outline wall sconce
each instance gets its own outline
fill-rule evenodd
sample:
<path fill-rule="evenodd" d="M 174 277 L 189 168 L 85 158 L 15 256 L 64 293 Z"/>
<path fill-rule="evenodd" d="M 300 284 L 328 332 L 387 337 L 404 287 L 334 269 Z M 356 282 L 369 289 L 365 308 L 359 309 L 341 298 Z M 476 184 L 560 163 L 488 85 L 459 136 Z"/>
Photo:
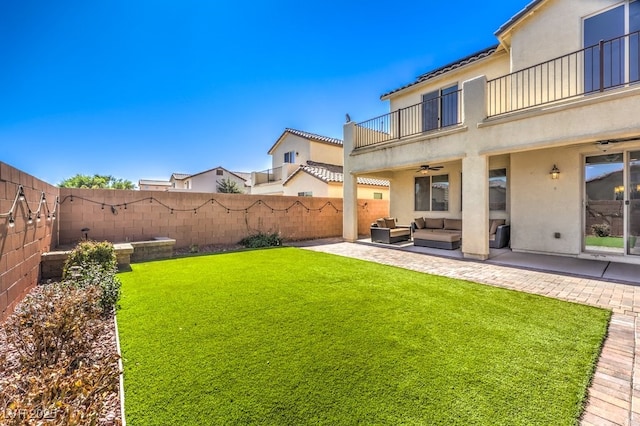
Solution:
<path fill-rule="evenodd" d="M 550 172 L 551 178 L 555 180 L 558 179 L 560 171 L 554 163 L 553 167 Z"/>

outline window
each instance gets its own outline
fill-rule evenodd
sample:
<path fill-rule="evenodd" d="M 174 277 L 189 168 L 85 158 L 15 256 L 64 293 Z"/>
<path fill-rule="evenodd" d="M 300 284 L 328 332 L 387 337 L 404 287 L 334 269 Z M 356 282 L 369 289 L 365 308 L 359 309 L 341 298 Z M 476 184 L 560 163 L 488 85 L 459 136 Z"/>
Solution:
<path fill-rule="evenodd" d="M 424 176 L 415 178 L 415 188 L 414 211 L 449 211 L 449 182 L 448 175 L 438 175 L 436 176 Z"/>
<path fill-rule="evenodd" d="M 618 86 L 626 83 L 640 80 L 640 56 L 638 52 L 640 36 L 637 32 L 640 28 L 640 1 L 631 1 L 591 17 L 584 19 L 584 48 L 595 47 L 585 50 L 584 59 L 584 89 L 586 93 L 600 90 L 602 85 L 602 89 Z M 598 45 L 601 40 L 605 41 L 601 53 Z M 600 63 L 601 59 L 603 63 L 603 75 L 600 77 Z M 628 33 L 629 37 L 621 37 Z"/>
<path fill-rule="evenodd" d="M 383 193 L 378 192 L 374 192 L 373 195 L 373 199 L 381 199 L 379 200 L 383 199 Z"/>
<path fill-rule="evenodd" d="M 292 164 L 295 163 L 295 159 L 296 155 L 295 151 L 289 151 L 291 152 L 286 152 L 284 155 L 284 163 L 288 163 Z"/>
<path fill-rule="evenodd" d="M 216 171 L 216 175 L 219 176 L 223 176 L 224 171 L 221 169 L 217 169 Z"/>
<path fill-rule="evenodd" d="M 188 189 L 190 188 L 190 181 L 186 181 L 185 184 L 185 188 Z"/>
<path fill-rule="evenodd" d="M 423 131 L 428 131 L 457 124 L 459 122 L 458 105 L 458 84 L 422 95 L 422 115 Z"/>
<path fill-rule="evenodd" d="M 298 192 L 298 196 L 301 197 L 311 197 L 313 196 L 311 191 L 306 191 L 304 192 Z"/>
<path fill-rule="evenodd" d="M 505 167 L 501 169 L 491 170 L 489 172 L 489 211 L 506 211 L 507 176 Z"/>

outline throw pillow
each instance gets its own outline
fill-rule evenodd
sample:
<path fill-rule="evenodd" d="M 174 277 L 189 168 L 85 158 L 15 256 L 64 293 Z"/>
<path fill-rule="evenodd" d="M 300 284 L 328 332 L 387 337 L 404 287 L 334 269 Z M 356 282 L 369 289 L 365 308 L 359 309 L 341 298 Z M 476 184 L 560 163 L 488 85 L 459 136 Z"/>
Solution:
<path fill-rule="evenodd" d="M 421 218 L 415 218 L 414 220 L 417 229 L 424 229 L 426 225 L 424 218 L 420 217 Z"/>
<path fill-rule="evenodd" d="M 394 218 L 385 218 L 386 226 L 387 228 L 391 229 L 395 229 L 396 227 L 396 223 Z"/>
<path fill-rule="evenodd" d="M 383 219 L 377 219 L 376 222 L 379 228 L 386 228 L 386 221 Z"/>
<path fill-rule="evenodd" d="M 462 230 L 462 220 L 458 219 L 444 219 L 444 229 L 449 230 Z"/>
<path fill-rule="evenodd" d="M 441 218 L 436 219 L 426 218 L 425 220 L 426 228 L 431 229 L 442 229 L 443 227 L 443 219 Z"/>
<path fill-rule="evenodd" d="M 490 229 L 489 234 L 490 235 L 494 235 L 497 231 L 498 226 L 506 224 L 504 219 L 495 219 L 493 220 L 492 220 Z"/>

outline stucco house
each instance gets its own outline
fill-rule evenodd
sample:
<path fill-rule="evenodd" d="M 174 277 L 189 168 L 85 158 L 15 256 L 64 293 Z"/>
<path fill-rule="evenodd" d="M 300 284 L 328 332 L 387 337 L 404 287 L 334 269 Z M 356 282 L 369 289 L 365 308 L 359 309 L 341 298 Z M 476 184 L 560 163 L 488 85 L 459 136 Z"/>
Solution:
<path fill-rule="evenodd" d="M 488 238 L 491 219 L 504 219 L 511 225 L 511 250 L 632 263 L 640 263 L 640 178 L 640 81 L 640 0 L 533 0 L 496 31 L 497 44 L 421 75 L 410 83 L 382 95 L 381 100 L 389 102 L 390 112 L 382 117 L 344 124 L 344 239 L 357 239 L 356 179 L 364 177 L 390 180 L 390 214 L 407 224 L 417 217 L 462 219 L 462 252 L 467 258 L 485 259 L 490 255 Z M 611 224 L 608 247 L 593 234 L 592 224 Z"/>
<path fill-rule="evenodd" d="M 172 173 L 169 181 L 171 184 L 169 191 L 191 191 L 211 193 L 218 193 L 217 185 L 223 180 L 229 180 L 236 183 L 237 187 L 241 189 L 244 193 L 249 193 L 250 187 L 247 181 L 248 177 L 247 173 L 232 172 L 220 166 L 194 174 Z"/>
<path fill-rule="evenodd" d="M 272 169 L 252 173 L 252 194 L 261 194 L 299 196 L 332 197 L 342 197 L 343 191 L 342 185 L 343 181 L 343 144 L 342 140 L 293 129 L 287 128 L 267 152 L 272 158 Z M 361 177 L 357 179 L 357 197 L 364 199 L 388 199 L 389 193 L 389 182 L 385 179 Z"/>

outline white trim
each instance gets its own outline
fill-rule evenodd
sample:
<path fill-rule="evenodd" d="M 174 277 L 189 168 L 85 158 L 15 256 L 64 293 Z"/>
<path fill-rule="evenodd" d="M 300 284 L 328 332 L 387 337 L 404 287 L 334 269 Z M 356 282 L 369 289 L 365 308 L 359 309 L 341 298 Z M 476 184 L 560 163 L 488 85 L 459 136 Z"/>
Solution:
<path fill-rule="evenodd" d="M 118 367 L 120 372 L 119 377 L 119 395 L 120 403 L 121 421 L 122 426 L 126 426 L 125 409 L 124 381 L 124 372 L 123 368 L 121 346 L 120 346 L 118 329 L 116 316 L 114 313 L 114 324 L 116 347 L 116 351 L 119 356 L 118 363 Z"/>

